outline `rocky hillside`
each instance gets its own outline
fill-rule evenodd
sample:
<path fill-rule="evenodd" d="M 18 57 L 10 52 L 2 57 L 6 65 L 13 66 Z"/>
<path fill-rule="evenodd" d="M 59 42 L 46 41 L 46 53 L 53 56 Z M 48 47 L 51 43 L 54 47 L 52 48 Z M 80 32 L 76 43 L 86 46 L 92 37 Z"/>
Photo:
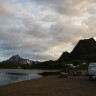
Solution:
<path fill-rule="evenodd" d="M 68 53 L 64 52 L 58 60 L 60 61 L 73 60 L 83 60 L 88 59 L 86 60 L 90 59 L 94 59 L 95 61 L 96 53 L 96 41 L 92 38 L 88 39 L 80 40 L 75 47 L 72 52 L 69 53 L 67 52 Z M 67 59 L 66 60 L 66 58 L 67 58 Z"/>

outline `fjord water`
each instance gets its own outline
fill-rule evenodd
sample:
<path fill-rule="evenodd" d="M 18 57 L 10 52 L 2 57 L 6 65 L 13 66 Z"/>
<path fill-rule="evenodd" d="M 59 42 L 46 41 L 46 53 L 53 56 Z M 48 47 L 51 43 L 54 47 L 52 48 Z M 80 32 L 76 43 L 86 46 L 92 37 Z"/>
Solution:
<path fill-rule="evenodd" d="M 43 70 L 30 70 L 16 69 L 0 69 L 0 86 L 6 85 L 11 83 L 18 82 L 26 80 L 35 79 L 33 78 L 38 78 L 43 77 L 37 73 L 41 73 L 45 71 Z"/>

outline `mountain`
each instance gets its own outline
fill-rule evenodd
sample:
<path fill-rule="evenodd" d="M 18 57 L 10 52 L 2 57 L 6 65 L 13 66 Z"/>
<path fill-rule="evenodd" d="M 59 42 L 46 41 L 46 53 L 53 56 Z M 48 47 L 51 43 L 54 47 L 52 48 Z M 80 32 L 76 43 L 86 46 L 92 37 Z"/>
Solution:
<path fill-rule="evenodd" d="M 69 54 L 66 50 L 66 52 L 63 52 L 63 53 L 59 59 L 61 61 L 65 61 L 69 60 L 70 52 Z"/>
<path fill-rule="evenodd" d="M 96 41 L 92 38 L 88 39 L 80 40 L 71 53 L 70 52 L 71 58 L 78 58 L 76 59 L 84 57 L 88 56 L 86 57 L 95 56 L 96 54 Z"/>
<path fill-rule="evenodd" d="M 65 61 L 70 60 L 68 61 L 77 60 L 83 60 L 81 61 L 88 60 L 94 60 L 92 61 L 96 60 L 95 57 L 96 59 L 96 41 L 92 38 L 88 39 L 84 39 L 79 41 L 72 51 L 72 52 L 69 53 L 67 52 L 68 53 L 64 52 L 63 53 L 59 59 L 57 60 L 61 61 Z"/>
<path fill-rule="evenodd" d="M 28 59 L 22 58 L 18 55 L 13 55 L 12 57 L 7 60 L 2 62 L 3 63 L 8 63 L 21 64 L 37 64 L 39 62 L 37 61 L 33 61 Z"/>

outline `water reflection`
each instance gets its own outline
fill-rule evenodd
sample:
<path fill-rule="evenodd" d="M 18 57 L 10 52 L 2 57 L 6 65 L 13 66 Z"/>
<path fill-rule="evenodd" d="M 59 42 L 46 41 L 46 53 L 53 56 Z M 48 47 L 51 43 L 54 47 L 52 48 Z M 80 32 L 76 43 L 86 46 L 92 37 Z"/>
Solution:
<path fill-rule="evenodd" d="M 5 85 L 11 83 L 17 82 L 21 81 L 28 80 L 35 78 L 40 78 L 41 77 L 38 73 L 44 72 L 41 70 L 30 70 L 16 69 L 0 69 L 0 86 Z"/>
<path fill-rule="evenodd" d="M 22 78 L 22 74 L 21 76 L 19 75 L 7 74 L 6 75 L 7 77 L 13 79 L 11 80 L 15 80 L 15 81 L 19 79 L 20 78 Z"/>

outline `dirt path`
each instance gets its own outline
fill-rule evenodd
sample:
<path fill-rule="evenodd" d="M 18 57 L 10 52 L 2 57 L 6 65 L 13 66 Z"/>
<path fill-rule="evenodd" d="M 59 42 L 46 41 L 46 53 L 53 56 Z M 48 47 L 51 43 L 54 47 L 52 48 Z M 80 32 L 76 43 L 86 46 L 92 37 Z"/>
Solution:
<path fill-rule="evenodd" d="M 50 77 L 45 77 L 38 79 L 31 80 L 17 83 L 7 85 L 7 86 L 0 87 L 0 96 L 96 96 L 96 82 L 90 81 L 89 82 L 88 77 L 84 77 L 80 76 L 81 77 L 75 77 L 61 78 L 57 78 L 57 76 L 48 76 Z"/>

